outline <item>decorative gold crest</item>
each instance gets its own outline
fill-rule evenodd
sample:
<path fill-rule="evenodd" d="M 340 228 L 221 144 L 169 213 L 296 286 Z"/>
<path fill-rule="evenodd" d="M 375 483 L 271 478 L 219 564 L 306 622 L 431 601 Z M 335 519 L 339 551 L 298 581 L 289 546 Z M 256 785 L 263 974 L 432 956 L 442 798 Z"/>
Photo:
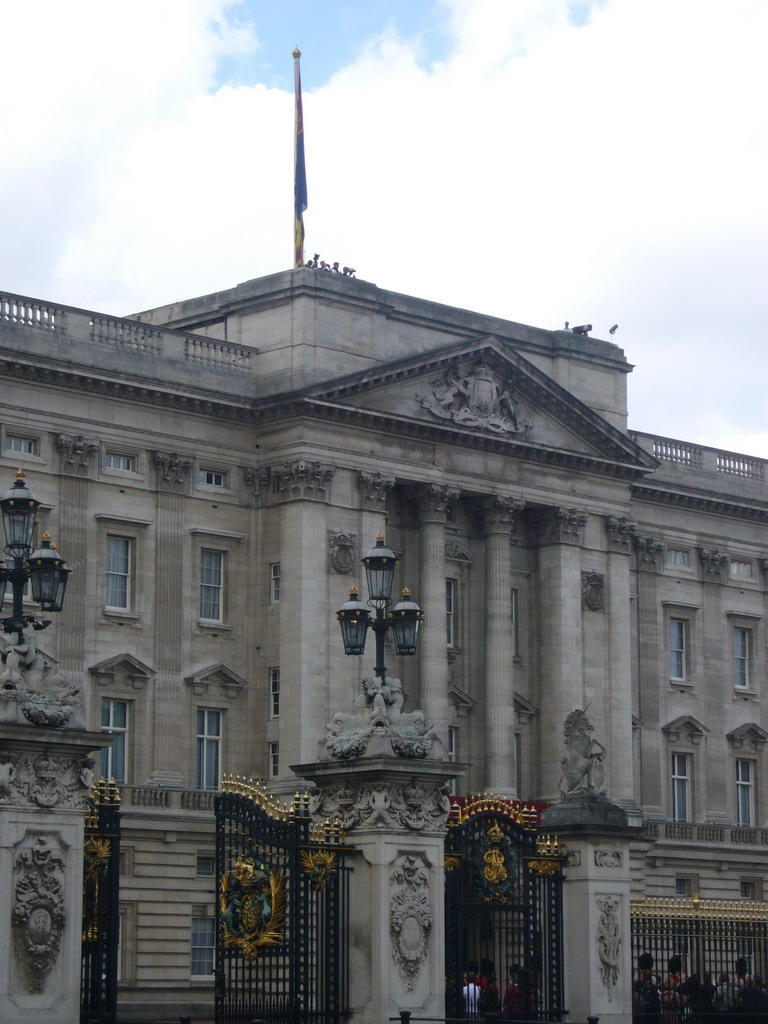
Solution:
<path fill-rule="evenodd" d="M 301 866 L 304 873 L 310 877 L 310 882 L 313 888 L 318 891 L 325 889 L 328 879 L 337 870 L 337 856 L 329 850 L 306 850 L 301 852 Z"/>
<path fill-rule="evenodd" d="M 221 919 L 222 940 L 225 947 L 237 946 L 245 959 L 253 961 L 265 947 L 276 946 L 282 944 L 285 919 L 285 879 L 281 873 L 249 858 L 239 857 L 232 870 L 222 877 L 219 903 Z"/>

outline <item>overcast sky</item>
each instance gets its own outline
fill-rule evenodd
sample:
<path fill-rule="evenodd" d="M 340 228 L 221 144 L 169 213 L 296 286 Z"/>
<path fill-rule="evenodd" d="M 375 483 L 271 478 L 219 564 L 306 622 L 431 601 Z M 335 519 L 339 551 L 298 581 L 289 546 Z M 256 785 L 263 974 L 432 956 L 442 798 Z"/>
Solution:
<path fill-rule="evenodd" d="M 590 322 L 599 338 L 617 321 L 616 341 L 636 368 L 630 379 L 630 427 L 768 458 L 766 307 L 768 259 L 768 1 L 759 0 L 247 0 L 5 0 L 0 72 L 0 194 L 2 198 L 1 290 L 120 315 L 227 287 L 292 266 L 293 47 L 301 48 L 308 183 L 307 252 L 356 267 L 358 276 L 395 290 L 547 328 Z"/>

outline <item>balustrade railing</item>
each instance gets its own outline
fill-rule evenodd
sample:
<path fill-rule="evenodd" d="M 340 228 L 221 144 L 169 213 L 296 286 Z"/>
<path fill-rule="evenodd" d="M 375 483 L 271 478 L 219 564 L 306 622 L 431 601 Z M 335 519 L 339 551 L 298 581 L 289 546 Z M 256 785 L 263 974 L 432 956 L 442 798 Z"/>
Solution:
<path fill-rule="evenodd" d="M 671 463 L 683 468 L 715 471 L 726 475 L 761 481 L 766 480 L 766 460 L 737 453 L 696 445 L 678 440 L 638 432 L 630 435 L 636 442 L 649 451 L 662 463 Z"/>
<path fill-rule="evenodd" d="M 61 308 L 17 296 L 2 294 L 0 298 L 0 320 L 11 322 L 44 329 L 62 332 L 66 329 L 65 313 Z"/>

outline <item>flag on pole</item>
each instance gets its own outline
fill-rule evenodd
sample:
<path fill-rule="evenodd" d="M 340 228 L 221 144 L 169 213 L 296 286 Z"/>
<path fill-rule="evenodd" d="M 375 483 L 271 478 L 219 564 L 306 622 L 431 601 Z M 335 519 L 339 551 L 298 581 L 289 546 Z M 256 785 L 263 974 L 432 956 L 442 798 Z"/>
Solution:
<path fill-rule="evenodd" d="M 307 191 L 304 146 L 303 120 L 300 69 L 300 61 L 301 53 L 298 48 L 293 50 L 295 82 L 295 170 L 294 193 L 294 267 L 300 267 L 304 265 L 304 236 L 303 213 L 307 208 Z"/>

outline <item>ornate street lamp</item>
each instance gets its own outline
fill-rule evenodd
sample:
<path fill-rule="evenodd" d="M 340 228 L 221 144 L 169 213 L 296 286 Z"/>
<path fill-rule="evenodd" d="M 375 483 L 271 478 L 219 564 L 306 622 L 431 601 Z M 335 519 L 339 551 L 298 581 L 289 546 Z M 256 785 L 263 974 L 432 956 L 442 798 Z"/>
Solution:
<path fill-rule="evenodd" d="M 376 638 L 376 662 L 373 673 L 383 681 L 386 675 L 386 668 L 384 664 L 384 643 L 387 630 L 392 627 L 397 654 L 412 655 L 416 654 L 418 627 L 424 616 L 417 604 L 410 599 L 410 592 L 405 588 L 402 593 L 402 600 L 393 608 L 391 616 L 387 617 L 386 610 L 389 606 L 395 570 L 398 560 L 392 550 L 385 545 L 383 536 L 379 534 L 375 546 L 363 557 L 369 593 L 369 603 L 375 610 L 375 617 L 371 619 L 371 612 L 359 599 L 357 588 L 352 587 L 348 600 L 336 614 L 341 628 L 346 655 L 361 655 L 364 651 L 368 627 L 373 630 Z"/>
<path fill-rule="evenodd" d="M 4 590 L 7 583 L 11 583 L 13 602 L 11 616 L 0 619 L 0 625 L 6 633 L 17 633 L 21 644 L 23 629 L 30 625 L 38 631 L 50 624 L 50 620 L 39 620 L 23 613 L 23 598 L 27 583 L 30 583 L 32 600 L 39 604 L 44 611 L 61 611 L 67 582 L 71 572 L 52 543 L 48 534 L 44 533 L 40 548 L 32 551 L 32 541 L 39 502 L 26 484 L 24 470 L 18 469 L 14 484 L 0 501 L 6 543 L 3 551 L 12 562 L 11 567 L 0 561 L 0 586 Z"/>

